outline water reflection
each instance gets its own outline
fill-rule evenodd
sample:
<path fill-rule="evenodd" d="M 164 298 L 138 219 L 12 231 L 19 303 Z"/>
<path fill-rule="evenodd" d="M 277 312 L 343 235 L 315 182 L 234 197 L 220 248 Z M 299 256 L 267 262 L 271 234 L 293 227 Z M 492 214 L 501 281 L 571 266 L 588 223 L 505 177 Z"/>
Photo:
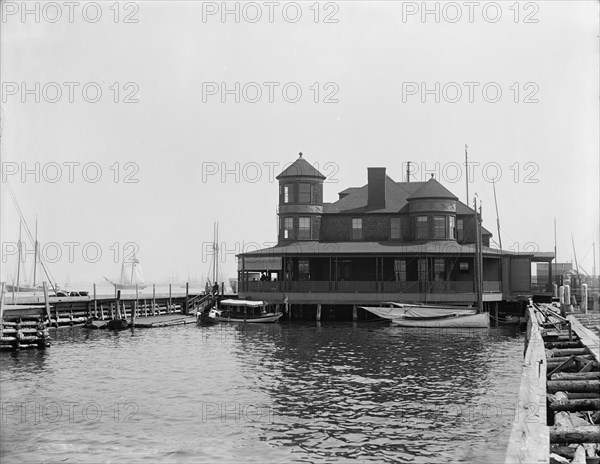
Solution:
<path fill-rule="evenodd" d="M 18 414 L 9 415 L 3 423 L 0 456 L 12 461 L 73 460 L 84 462 L 110 461 L 187 462 L 502 462 L 512 422 L 510 405 L 517 401 L 522 345 L 519 335 L 501 330 L 435 332 L 373 324 L 337 324 L 284 323 L 267 325 L 224 324 L 212 327 L 184 326 L 116 333 L 75 328 L 53 331 L 53 346 L 47 350 L 0 354 L 3 402 L 79 403 L 74 420 L 42 421 L 21 420 Z M 98 421 L 80 409 L 95 402 L 104 413 Z"/>

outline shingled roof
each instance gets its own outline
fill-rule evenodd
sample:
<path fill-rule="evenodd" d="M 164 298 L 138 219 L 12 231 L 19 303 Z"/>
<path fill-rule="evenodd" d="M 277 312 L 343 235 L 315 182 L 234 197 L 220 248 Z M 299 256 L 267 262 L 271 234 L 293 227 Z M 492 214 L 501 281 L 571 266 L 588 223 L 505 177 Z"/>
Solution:
<path fill-rule="evenodd" d="M 385 182 L 385 190 L 386 202 L 384 208 L 374 209 L 368 207 L 368 184 L 361 187 L 350 187 L 340 192 L 345 194 L 342 198 L 332 203 L 324 204 L 323 214 L 351 214 L 374 213 L 385 214 L 407 212 L 409 199 L 424 198 L 446 198 L 456 200 L 456 215 L 468 215 L 474 213 L 473 209 L 462 202 L 452 193 L 433 178 L 426 182 L 396 182 L 386 175 Z M 482 227 L 482 234 L 487 235 L 493 235 L 486 229 Z"/>
<path fill-rule="evenodd" d="M 300 153 L 298 159 L 277 176 L 276 179 L 280 179 L 288 177 L 308 177 L 317 178 L 325 180 L 327 176 L 325 176 L 316 169 L 309 163 L 304 159 L 302 153 Z"/>
<path fill-rule="evenodd" d="M 442 185 L 434 178 L 432 177 L 420 188 L 408 197 L 408 200 L 420 199 L 429 198 L 440 198 L 458 200 L 456 196 Z"/>

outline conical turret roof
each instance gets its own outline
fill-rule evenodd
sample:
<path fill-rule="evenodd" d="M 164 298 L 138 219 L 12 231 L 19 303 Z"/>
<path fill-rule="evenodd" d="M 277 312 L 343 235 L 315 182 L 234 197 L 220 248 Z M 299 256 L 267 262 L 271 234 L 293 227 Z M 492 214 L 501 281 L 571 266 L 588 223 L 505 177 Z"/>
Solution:
<path fill-rule="evenodd" d="M 302 153 L 300 153 L 298 159 L 277 176 L 276 179 L 288 178 L 293 177 L 309 177 L 321 179 L 326 179 L 326 177 L 315 168 L 308 162 L 304 159 Z"/>
<path fill-rule="evenodd" d="M 416 199 L 435 198 L 451 199 L 455 200 L 459 199 L 455 195 L 438 182 L 435 178 L 431 177 L 426 183 L 407 198 L 408 201 Z"/>

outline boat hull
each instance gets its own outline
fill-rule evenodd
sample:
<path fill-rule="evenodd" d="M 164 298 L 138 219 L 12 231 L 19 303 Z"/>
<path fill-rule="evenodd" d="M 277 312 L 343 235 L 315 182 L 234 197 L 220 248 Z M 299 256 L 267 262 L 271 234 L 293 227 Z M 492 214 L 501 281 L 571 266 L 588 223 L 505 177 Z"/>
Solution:
<path fill-rule="evenodd" d="M 230 322 L 253 323 L 273 323 L 278 321 L 283 315 L 283 313 L 278 313 L 276 314 L 270 314 L 264 315 L 260 317 L 249 317 L 245 318 L 237 316 L 233 316 L 229 317 L 225 315 L 218 316 L 219 321 L 224 322 Z"/>
<path fill-rule="evenodd" d="M 385 319 L 392 320 L 404 317 L 408 315 L 414 315 L 418 314 L 425 317 L 429 316 L 433 317 L 437 316 L 444 317 L 451 315 L 473 315 L 477 313 L 476 309 L 462 307 L 442 306 L 405 304 L 395 304 L 395 307 L 361 307 L 364 309 L 381 318 Z"/>
<path fill-rule="evenodd" d="M 478 314 L 464 315 L 456 315 L 447 317 L 433 318 L 398 317 L 392 320 L 392 324 L 404 327 L 433 328 L 488 328 L 490 325 L 489 313 L 476 313 Z"/>

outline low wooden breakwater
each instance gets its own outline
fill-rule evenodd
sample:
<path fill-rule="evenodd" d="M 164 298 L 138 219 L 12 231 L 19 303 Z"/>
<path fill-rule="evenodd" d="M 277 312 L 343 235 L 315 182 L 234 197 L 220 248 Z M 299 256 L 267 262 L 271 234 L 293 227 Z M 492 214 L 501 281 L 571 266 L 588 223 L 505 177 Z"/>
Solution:
<path fill-rule="evenodd" d="M 160 327 L 188 323 L 194 320 L 193 315 L 211 302 L 210 295 L 190 295 L 187 291 L 185 296 L 157 295 L 154 291 L 152 296 L 121 295 L 119 291 L 116 297 L 93 297 L 89 296 L 67 297 L 50 297 L 47 292 L 41 297 L 28 297 L 21 300 L 20 304 L 4 304 L 4 291 L 0 295 L 0 318 L 1 328 L 0 349 L 46 348 L 50 343 L 49 328 L 80 326 L 99 329 L 110 328 L 110 321 L 130 321 L 128 325 L 139 328 Z"/>
<path fill-rule="evenodd" d="M 505 463 L 557 463 L 597 464 L 600 460 L 600 345 L 598 335 L 583 325 L 574 314 L 562 317 L 558 308 L 549 304 L 535 304 L 530 302 L 527 312 L 528 323 L 525 344 L 525 351 L 519 401 Z"/>

